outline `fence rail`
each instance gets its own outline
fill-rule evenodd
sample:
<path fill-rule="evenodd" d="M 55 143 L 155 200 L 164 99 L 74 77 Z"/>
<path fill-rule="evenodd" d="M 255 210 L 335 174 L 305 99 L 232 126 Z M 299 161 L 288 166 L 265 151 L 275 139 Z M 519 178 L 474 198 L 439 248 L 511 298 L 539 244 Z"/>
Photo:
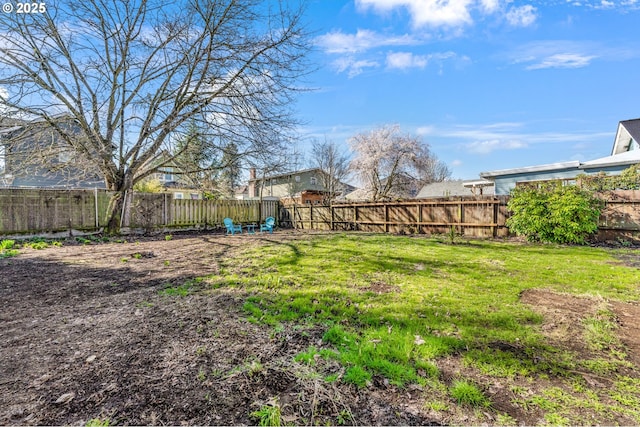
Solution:
<path fill-rule="evenodd" d="M 0 235 L 89 232 L 98 231 L 107 224 L 107 210 L 112 193 L 104 190 L 82 190 L 0 189 Z M 237 222 L 260 222 L 270 215 L 279 219 L 279 205 L 277 201 L 204 200 L 174 199 L 168 193 L 156 194 L 134 193 L 128 199 L 130 206 L 130 214 L 123 216 L 123 228 L 150 230 L 172 228 L 212 228 L 221 226 L 225 217 L 231 217 Z"/>

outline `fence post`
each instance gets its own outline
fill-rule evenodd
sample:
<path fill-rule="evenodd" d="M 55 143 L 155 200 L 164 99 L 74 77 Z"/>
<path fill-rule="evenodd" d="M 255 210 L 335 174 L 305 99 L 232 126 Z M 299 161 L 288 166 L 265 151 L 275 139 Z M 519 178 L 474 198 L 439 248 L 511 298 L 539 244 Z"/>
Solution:
<path fill-rule="evenodd" d="M 493 202 L 493 222 L 494 224 L 492 232 L 493 237 L 495 238 L 497 237 L 498 223 L 498 215 L 499 205 L 495 199 Z"/>
<path fill-rule="evenodd" d="M 94 196 L 95 214 L 95 218 L 96 232 L 99 228 L 98 209 L 98 190 L 96 186 L 94 189 Z"/>
<path fill-rule="evenodd" d="M 389 210 L 388 205 L 389 204 L 385 203 L 384 208 L 384 219 L 385 223 L 384 228 L 385 233 L 388 233 L 389 231 Z"/>
<path fill-rule="evenodd" d="M 292 223 L 293 221 L 293 226 L 294 230 L 297 230 L 297 219 L 296 204 L 293 204 L 293 218 Z"/>
<path fill-rule="evenodd" d="M 335 223 L 334 225 L 335 220 L 335 216 L 334 205 L 330 203 L 329 202 L 329 207 L 331 215 L 331 231 L 334 231 L 335 229 Z"/>

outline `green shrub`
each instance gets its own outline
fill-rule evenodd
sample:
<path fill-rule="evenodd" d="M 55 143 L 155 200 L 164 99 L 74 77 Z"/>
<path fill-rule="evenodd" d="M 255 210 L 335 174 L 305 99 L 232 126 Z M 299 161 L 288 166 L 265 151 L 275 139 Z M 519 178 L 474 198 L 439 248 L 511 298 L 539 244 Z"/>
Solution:
<path fill-rule="evenodd" d="M 578 177 L 580 187 L 589 191 L 601 191 L 624 190 L 636 190 L 640 189 L 640 165 L 633 165 L 623 171 L 618 175 L 608 175 L 604 172 L 590 175 L 583 174 Z"/>
<path fill-rule="evenodd" d="M 562 186 L 558 184 L 548 184 L 538 187 L 528 186 L 516 187 L 512 192 L 507 208 L 513 214 L 507 221 L 507 225 L 512 232 L 525 237 L 530 241 L 548 242 L 566 244 L 564 243 L 584 244 L 588 236 L 597 231 L 602 201 L 597 199 L 590 193 L 576 186 Z"/>

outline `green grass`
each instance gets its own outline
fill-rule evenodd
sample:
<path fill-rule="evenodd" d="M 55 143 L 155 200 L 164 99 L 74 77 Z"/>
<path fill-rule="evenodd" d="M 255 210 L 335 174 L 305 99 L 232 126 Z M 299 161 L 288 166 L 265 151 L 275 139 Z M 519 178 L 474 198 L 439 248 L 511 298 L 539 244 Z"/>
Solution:
<path fill-rule="evenodd" d="M 178 286 L 173 286 L 167 283 L 164 288 L 158 292 L 159 294 L 165 296 L 173 296 L 184 297 L 188 295 L 192 292 L 193 288 L 193 282 L 188 282 Z"/>
<path fill-rule="evenodd" d="M 466 380 L 455 380 L 449 391 L 452 397 L 458 404 L 467 405 L 473 407 L 486 407 L 490 406 L 490 401 L 476 385 Z"/>
<path fill-rule="evenodd" d="M 212 292 L 222 287 L 240 288 L 249 294 L 243 306 L 249 320 L 274 327 L 287 323 L 303 326 L 323 325 L 322 346 L 333 350 L 322 354 L 322 349 L 311 348 L 297 356 L 297 362 L 313 366 L 319 359 L 330 358 L 344 366 L 344 375 L 338 379 L 330 374 L 325 377 L 367 388 L 375 376 L 385 377 L 391 384 L 401 388 L 411 383 L 424 384 L 439 376 L 438 361 L 447 357 L 461 357 L 463 365 L 483 376 L 511 381 L 524 378 L 534 381 L 551 377 L 567 378 L 568 388 L 573 384 L 576 370 L 606 369 L 615 373 L 623 364 L 619 343 L 612 340 L 612 315 L 603 309 L 592 319 L 585 322 L 585 339 L 596 354 L 592 360 L 576 360 L 570 351 L 549 346 L 541 331 L 542 316 L 520 302 L 520 294 L 527 289 L 539 288 L 578 295 L 597 296 L 601 300 L 637 301 L 640 297 L 638 270 L 624 266 L 613 257 L 614 251 L 600 248 L 547 245 L 523 245 L 505 242 L 476 241 L 448 244 L 432 239 L 384 235 L 336 234 L 310 237 L 306 240 L 267 243 L 257 248 L 249 248 L 225 262 L 219 274 L 205 278 Z M 448 389 L 452 402 L 464 400 L 470 405 L 484 407 L 490 401 L 473 394 L 468 382 Z M 554 405 L 542 408 L 549 413 L 549 422 L 563 423 L 565 417 L 554 408 L 560 398 L 543 396 L 539 402 L 528 400 L 528 405 L 544 404 L 545 398 Z"/>

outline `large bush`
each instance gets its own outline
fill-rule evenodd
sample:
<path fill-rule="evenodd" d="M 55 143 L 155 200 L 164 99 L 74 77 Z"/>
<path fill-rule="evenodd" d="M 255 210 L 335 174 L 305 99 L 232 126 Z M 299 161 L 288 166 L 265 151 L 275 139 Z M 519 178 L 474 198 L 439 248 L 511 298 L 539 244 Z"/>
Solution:
<path fill-rule="evenodd" d="M 574 186 L 566 186 L 550 184 L 536 187 L 530 186 L 516 187 L 512 192 L 507 207 L 512 214 L 506 223 L 510 230 L 518 235 L 526 236 L 527 240 L 543 242 L 584 244 L 588 236 L 597 231 L 602 202 L 594 197 L 591 193 Z"/>

